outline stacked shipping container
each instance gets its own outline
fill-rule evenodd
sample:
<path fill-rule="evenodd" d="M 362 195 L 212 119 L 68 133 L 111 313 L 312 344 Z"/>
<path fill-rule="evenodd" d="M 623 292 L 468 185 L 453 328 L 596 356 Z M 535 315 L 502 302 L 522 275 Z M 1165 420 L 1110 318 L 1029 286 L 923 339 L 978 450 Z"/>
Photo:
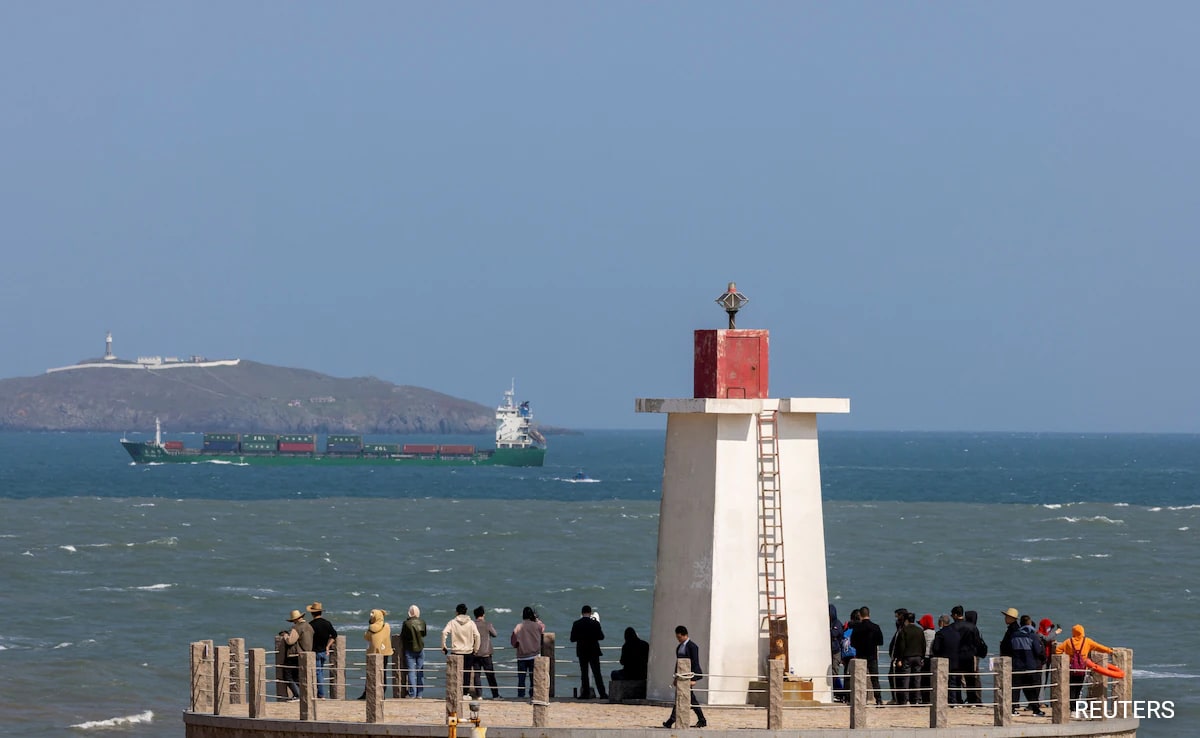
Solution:
<path fill-rule="evenodd" d="M 204 438 L 202 451 L 205 453 L 237 453 L 240 449 L 240 434 L 236 433 L 205 433 Z"/>
<path fill-rule="evenodd" d="M 283 453 L 315 453 L 316 449 L 316 436 L 312 434 L 285 434 L 279 436 L 278 443 L 278 450 Z"/>
<path fill-rule="evenodd" d="M 315 454 L 317 450 L 317 434 L 271 434 L 205 433 L 202 452 L 214 454 L 269 454 L 273 453 L 296 454 Z M 326 438 L 325 453 L 336 455 L 366 455 L 375 456 L 396 455 L 426 457 L 452 457 L 471 456 L 476 454 L 476 446 L 461 444 L 447 444 L 439 446 L 435 444 L 364 443 L 361 434 L 329 434 Z M 183 442 L 170 440 L 163 445 L 169 450 L 184 450 Z"/>
<path fill-rule="evenodd" d="M 330 434 L 327 438 L 326 453 L 335 454 L 358 454 L 362 452 L 363 448 L 362 435 L 342 435 Z"/>

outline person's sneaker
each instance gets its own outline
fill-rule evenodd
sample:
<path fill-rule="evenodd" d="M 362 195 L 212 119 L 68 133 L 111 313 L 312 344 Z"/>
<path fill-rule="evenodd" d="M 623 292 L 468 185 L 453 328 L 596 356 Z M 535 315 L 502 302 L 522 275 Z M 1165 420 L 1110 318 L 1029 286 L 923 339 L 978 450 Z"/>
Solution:
<path fill-rule="evenodd" d="M 1012 710 L 1012 715 L 1016 716 L 1020 714 L 1019 708 L 1014 707 Z"/>
<path fill-rule="evenodd" d="M 1041 717 L 1045 717 L 1046 713 L 1043 711 L 1039 709 L 1034 709 L 1031 714 L 1034 716 Z"/>
<path fill-rule="evenodd" d="M 670 729 L 673 727 L 673 723 L 670 720 L 662 722 L 662 727 L 665 728 Z"/>
<path fill-rule="evenodd" d="M 695 728 L 703 728 L 707 726 L 706 720 L 700 720 L 691 727 Z"/>

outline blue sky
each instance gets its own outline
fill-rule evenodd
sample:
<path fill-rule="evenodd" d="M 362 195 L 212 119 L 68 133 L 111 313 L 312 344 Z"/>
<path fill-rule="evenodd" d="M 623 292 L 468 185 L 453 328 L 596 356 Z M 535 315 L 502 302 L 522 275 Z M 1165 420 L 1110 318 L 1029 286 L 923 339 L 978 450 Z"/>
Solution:
<path fill-rule="evenodd" d="M 16 2 L 0 4 L 0 213 L 5 253 L 0 278 L 0 376 L 27 376 L 101 352 L 105 330 L 115 334 L 117 353 L 236 357 L 348 376 L 371 375 L 493 404 L 513 377 L 544 423 L 589 428 L 653 427 L 663 419 L 635 416 L 633 398 L 690 396 L 692 330 L 725 325 L 715 299 L 731 279 L 751 298 L 738 327 L 771 329 L 771 395 L 850 397 L 852 414 L 822 421 L 835 429 L 1200 432 L 1200 351 L 1192 325 L 1200 307 L 1200 157 L 1195 36 L 1200 7 L 1185 3 L 1056 2 L 1052 3 L 328 3 Z"/>

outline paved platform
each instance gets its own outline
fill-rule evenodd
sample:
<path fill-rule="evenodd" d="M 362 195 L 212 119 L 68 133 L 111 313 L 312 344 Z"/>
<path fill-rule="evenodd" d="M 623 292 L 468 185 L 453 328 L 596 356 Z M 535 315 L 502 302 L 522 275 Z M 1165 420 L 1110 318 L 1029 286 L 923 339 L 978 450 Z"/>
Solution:
<path fill-rule="evenodd" d="M 551 702 L 548 728 L 532 728 L 532 705 L 518 700 L 481 700 L 480 709 L 481 723 L 493 738 L 533 737 L 587 738 L 602 733 L 606 736 L 656 736 L 663 738 L 682 731 L 696 736 L 703 732 L 748 732 L 764 736 L 783 735 L 783 731 L 768 731 L 765 708 L 721 706 L 703 707 L 709 726 L 701 731 L 678 725 L 671 731 L 661 728 L 670 713 L 670 707 L 657 704 L 613 704 L 597 701 L 568 700 Z M 447 736 L 444 699 L 387 699 L 384 708 L 384 723 L 365 723 L 365 701 L 317 700 L 316 721 L 299 721 L 299 702 L 269 702 L 265 719 L 248 720 L 245 706 L 231 706 L 224 716 L 184 713 L 189 738 L 208 738 L 256 735 L 323 736 L 342 735 Z M 1055 727 L 1049 719 L 1023 715 L 1015 717 L 1010 728 L 994 728 L 992 707 L 957 708 L 951 711 L 952 727 L 936 731 L 929 730 L 929 707 L 891 707 L 871 708 L 869 729 L 849 730 L 849 707 L 837 706 L 787 708 L 784 715 L 784 728 L 791 737 L 798 731 L 813 731 L 824 738 L 835 738 L 841 734 L 858 738 L 906 735 L 968 736 L 975 738 L 1010 736 L 1134 736 L 1139 722 L 1135 720 L 1075 721 Z M 470 736 L 471 723 L 459 724 L 459 736 Z M 688 726 L 695 720 L 689 715 Z"/>

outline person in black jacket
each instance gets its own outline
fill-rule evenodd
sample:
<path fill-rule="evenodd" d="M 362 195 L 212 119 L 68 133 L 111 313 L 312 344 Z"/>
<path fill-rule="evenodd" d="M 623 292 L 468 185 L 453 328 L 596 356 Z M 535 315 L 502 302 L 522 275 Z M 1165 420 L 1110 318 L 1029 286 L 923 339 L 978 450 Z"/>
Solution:
<path fill-rule="evenodd" d="M 870 620 L 870 609 L 866 606 L 861 606 L 859 610 L 861 621 L 854 627 L 851 637 L 851 644 L 854 648 L 856 653 L 855 658 L 865 660 L 870 674 L 874 700 L 877 705 L 882 705 L 883 701 L 881 688 L 878 676 L 878 648 L 884 644 L 882 632 L 879 626 Z"/>
<path fill-rule="evenodd" d="M 1028 706 L 1034 716 L 1044 716 L 1038 701 L 1041 675 L 1040 671 L 1044 649 L 1043 642 L 1032 625 L 1031 617 L 1026 615 L 1018 617 L 1018 611 L 1014 608 L 1009 608 L 1004 614 L 1008 628 L 1000 645 L 1000 654 L 1012 658 L 1012 712 L 1017 715 L 1022 691 Z"/>
<path fill-rule="evenodd" d="M 693 685 L 702 678 L 703 673 L 700 662 L 699 648 L 688 636 L 688 630 L 684 625 L 678 625 L 675 630 L 678 645 L 676 649 L 676 659 L 688 658 L 690 662 L 691 680 Z M 697 697 L 695 689 L 690 691 L 690 702 L 693 711 L 697 717 L 697 723 L 692 727 L 699 728 L 707 727 L 707 723 Z M 669 729 L 673 727 L 677 717 L 675 708 L 673 707 L 670 717 L 663 723 L 663 727 Z"/>
<path fill-rule="evenodd" d="M 600 665 L 601 649 L 599 643 L 605 637 L 598 619 L 594 617 L 590 605 L 584 605 L 581 609 L 581 617 L 573 623 L 570 635 L 570 641 L 576 643 L 576 651 L 580 666 L 581 678 L 580 699 L 590 699 L 593 695 L 589 682 L 589 668 L 596 681 L 596 691 L 601 699 L 608 699 Z"/>
<path fill-rule="evenodd" d="M 331 623 L 323 617 L 323 604 L 317 600 L 305 608 L 311 616 L 310 625 L 313 631 L 313 649 L 315 656 L 317 685 L 316 686 L 317 698 L 323 698 L 327 697 L 326 686 L 326 667 L 329 651 L 337 638 L 337 631 Z"/>
<path fill-rule="evenodd" d="M 957 622 L 956 626 L 960 628 L 962 639 L 960 643 L 960 664 L 964 672 L 964 683 L 966 690 L 966 703 L 976 705 L 982 704 L 981 695 L 981 679 L 978 673 L 978 659 L 983 658 L 987 655 L 988 648 L 977 626 L 977 611 L 966 611 L 963 620 Z"/>
<path fill-rule="evenodd" d="M 952 705 L 963 704 L 962 683 L 960 664 L 960 635 L 958 630 L 952 627 L 950 618 L 942 614 L 939 618 L 939 628 L 935 635 L 932 647 L 932 657 L 946 659 L 949 673 L 948 682 L 948 703 Z"/>
<path fill-rule="evenodd" d="M 624 633 L 625 641 L 621 648 L 620 664 L 622 668 L 613 671 L 611 675 L 612 680 L 645 680 L 647 676 L 647 669 L 649 653 L 649 644 L 638 637 L 634 628 L 627 627 Z"/>
<path fill-rule="evenodd" d="M 919 702 L 920 686 L 920 676 L 924 660 L 925 644 L 924 628 L 916 624 L 915 613 L 906 612 L 904 625 L 897 634 L 893 647 L 893 669 L 897 675 L 896 685 L 893 689 L 893 701 L 900 705 L 915 705 Z"/>
<path fill-rule="evenodd" d="M 900 692 L 905 678 L 902 672 L 903 666 L 899 663 L 900 658 L 896 651 L 896 644 L 898 636 L 905 625 L 908 612 L 906 608 L 899 608 L 894 611 L 895 621 L 895 629 L 888 646 L 888 653 L 891 661 L 889 671 L 888 680 L 892 698 L 887 704 L 892 705 L 905 705 L 904 693 Z"/>

